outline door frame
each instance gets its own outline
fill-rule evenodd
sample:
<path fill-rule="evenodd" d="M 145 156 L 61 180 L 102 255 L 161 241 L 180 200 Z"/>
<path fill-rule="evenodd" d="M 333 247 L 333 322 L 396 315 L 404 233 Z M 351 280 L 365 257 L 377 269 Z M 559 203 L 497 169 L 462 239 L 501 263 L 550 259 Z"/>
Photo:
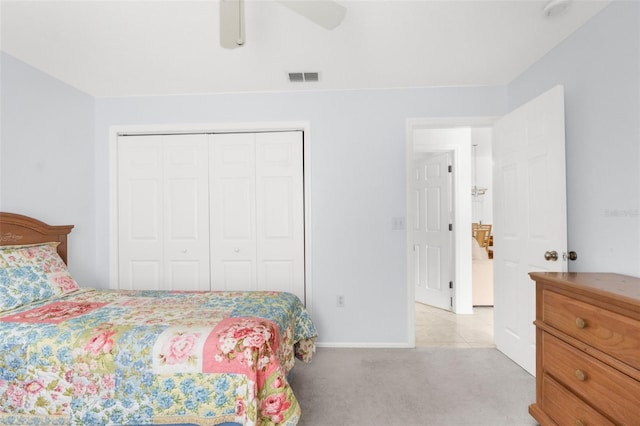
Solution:
<path fill-rule="evenodd" d="M 293 122 L 254 122 L 174 124 L 115 125 L 110 127 L 109 132 L 109 248 L 109 287 L 113 289 L 117 288 L 118 266 L 118 224 L 117 203 L 118 197 L 117 182 L 118 172 L 117 161 L 118 157 L 117 148 L 118 137 L 126 135 L 158 134 L 211 133 L 247 133 L 289 131 L 301 131 L 303 136 L 304 239 L 305 295 L 303 302 L 311 315 L 312 311 L 312 263 L 311 204 L 311 127 L 309 121 L 297 121 Z"/>
<path fill-rule="evenodd" d="M 431 145 L 432 151 L 453 151 L 453 165 L 452 188 L 454 225 L 453 230 L 453 275 L 454 287 L 452 292 L 453 302 L 452 311 L 456 314 L 473 314 L 472 302 L 471 269 L 471 242 L 469 233 L 471 221 L 471 143 L 455 142 L 457 143 L 435 143 Z M 413 160 L 414 148 L 414 131 L 424 129 L 442 129 L 460 127 L 491 127 L 499 116 L 464 117 L 451 117 L 411 118 L 406 121 L 406 154 L 405 163 L 406 167 L 405 188 L 407 219 L 406 223 L 412 223 L 414 213 L 410 207 L 410 195 L 411 164 Z M 415 291 L 412 271 L 410 269 L 410 257 L 412 253 L 411 239 L 406 238 L 407 296 L 407 319 L 408 341 L 409 347 L 415 347 Z M 459 207 L 469 205 L 468 210 Z"/>

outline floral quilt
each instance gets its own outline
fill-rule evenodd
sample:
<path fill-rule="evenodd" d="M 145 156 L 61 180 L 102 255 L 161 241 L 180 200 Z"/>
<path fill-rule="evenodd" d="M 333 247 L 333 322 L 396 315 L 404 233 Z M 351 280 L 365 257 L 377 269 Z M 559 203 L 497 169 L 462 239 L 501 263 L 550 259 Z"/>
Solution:
<path fill-rule="evenodd" d="M 0 424 L 131 425 L 185 423 L 204 425 L 232 422 L 248 425 L 297 424 L 300 414 L 300 408 L 287 381 L 287 374 L 294 367 L 295 357 L 309 363 L 313 352 L 316 330 L 300 300 L 292 294 L 275 292 L 187 292 L 121 291 L 82 289 L 47 301 L 35 303 L 0 314 Z"/>

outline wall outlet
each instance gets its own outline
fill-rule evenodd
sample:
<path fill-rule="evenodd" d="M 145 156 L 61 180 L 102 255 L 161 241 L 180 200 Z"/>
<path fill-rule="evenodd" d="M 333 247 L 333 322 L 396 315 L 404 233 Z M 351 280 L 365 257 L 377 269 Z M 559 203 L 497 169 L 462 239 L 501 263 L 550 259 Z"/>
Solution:
<path fill-rule="evenodd" d="M 393 217 L 392 220 L 392 230 L 404 230 L 406 227 L 405 217 Z"/>
<path fill-rule="evenodd" d="M 336 300 L 336 306 L 339 307 L 344 307 L 344 295 L 337 295 Z"/>

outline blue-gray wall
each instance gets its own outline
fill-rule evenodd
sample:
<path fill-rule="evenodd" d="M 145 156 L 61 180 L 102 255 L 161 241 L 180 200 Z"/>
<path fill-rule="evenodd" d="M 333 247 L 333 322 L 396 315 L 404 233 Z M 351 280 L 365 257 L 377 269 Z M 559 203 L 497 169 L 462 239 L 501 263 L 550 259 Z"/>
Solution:
<path fill-rule="evenodd" d="M 559 83 L 566 87 L 568 215 L 570 248 L 579 252 L 579 261 L 571 265 L 575 271 L 604 270 L 640 276 L 639 172 L 640 158 L 640 56 L 639 37 L 640 7 L 637 2 L 616 1 L 508 86 L 483 88 L 447 88 L 116 98 L 92 98 L 6 55 L 2 54 L 2 104 L 0 208 L 35 216 L 53 224 L 75 224 L 70 261 L 72 272 L 83 285 L 108 286 L 108 162 L 109 126 L 126 125 L 285 121 L 308 121 L 311 125 L 313 269 L 313 315 L 321 334 L 320 342 L 338 344 L 402 344 L 407 342 L 406 259 L 404 234 L 391 230 L 391 217 L 405 215 L 405 155 L 407 118 L 501 115 Z M 346 308 L 335 308 L 335 294 L 345 295 Z"/>
<path fill-rule="evenodd" d="M 89 285 L 95 281 L 96 269 L 94 158 L 94 98 L 45 74 L 6 54 L 0 53 L 1 81 L 0 95 L 2 124 L 0 138 L 0 210 L 29 215 L 53 225 L 76 225 L 70 237 L 69 264 L 76 279 Z"/>
<path fill-rule="evenodd" d="M 96 104 L 96 158 L 103 159 L 96 163 L 97 222 L 99 231 L 99 275 L 106 278 L 108 271 L 108 178 L 107 165 L 110 126 L 183 123 L 274 122 L 308 121 L 311 127 L 312 314 L 318 328 L 321 342 L 328 344 L 380 344 L 401 345 L 407 343 L 407 300 L 406 241 L 404 232 L 392 231 L 392 218 L 406 215 L 405 176 L 406 126 L 409 117 L 494 116 L 505 113 L 506 89 L 501 88 L 449 88 L 214 95 L 97 99 Z M 337 294 L 345 295 L 345 308 L 336 308 Z"/>
<path fill-rule="evenodd" d="M 590 272 L 594 271 L 613 272 L 640 276 L 640 1 L 615 1 L 572 36 L 548 54 L 508 86 L 509 111 L 556 84 L 563 84 L 565 88 L 566 146 L 569 249 L 578 252 L 578 260 L 570 265 L 572 271 Z"/>

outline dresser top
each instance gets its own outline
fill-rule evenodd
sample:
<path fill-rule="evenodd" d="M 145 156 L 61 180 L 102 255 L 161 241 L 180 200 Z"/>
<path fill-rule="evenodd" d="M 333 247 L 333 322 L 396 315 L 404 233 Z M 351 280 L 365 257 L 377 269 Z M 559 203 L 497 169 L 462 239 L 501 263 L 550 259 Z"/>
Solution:
<path fill-rule="evenodd" d="M 578 292 L 586 290 L 635 304 L 640 304 L 640 278 L 618 274 L 608 273 L 560 272 L 533 272 L 529 274 L 533 280 L 537 281 L 541 280 L 549 282 Z"/>

